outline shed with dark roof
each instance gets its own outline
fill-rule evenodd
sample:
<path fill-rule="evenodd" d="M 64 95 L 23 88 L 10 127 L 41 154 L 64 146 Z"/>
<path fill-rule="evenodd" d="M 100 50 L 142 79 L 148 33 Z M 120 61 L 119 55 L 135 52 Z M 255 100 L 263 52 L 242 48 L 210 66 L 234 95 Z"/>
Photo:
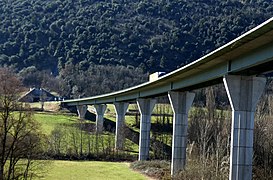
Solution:
<path fill-rule="evenodd" d="M 49 101 L 53 101 L 57 99 L 58 97 L 54 95 L 46 90 L 42 88 L 31 88 L 30 91 L 29 91 L 18 99 L 20 100 L 18 101 L 23 102 L 32 102 Z"/>

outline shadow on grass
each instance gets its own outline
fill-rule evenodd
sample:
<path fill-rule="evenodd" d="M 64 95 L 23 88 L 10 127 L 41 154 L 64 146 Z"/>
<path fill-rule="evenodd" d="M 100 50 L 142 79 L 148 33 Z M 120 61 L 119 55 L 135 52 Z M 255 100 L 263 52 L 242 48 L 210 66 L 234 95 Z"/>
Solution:
<path fill-rule="evenodd" d="M 150 150 L 156 150 L 153 148 L 157 148 L 159 147 L 161 148 L 163 152 L 165 157 L 167 157 L 167 159 L 170 159 L 171 157 L 171 146 L 168 145 L 163 143 L 162 142 L 155 139 L 151 139 L 151 143 Z M 126 126 L 124 131 L 125 135 L 126 138 L 130 140 L 134 143 L 137 144 L 139 144 L 139 132 L 136 131 L 127 126 Z M 116 123 L 106 118 L 104 118 L 104 124 L 103 122 L 104 130 L 111 133 L 115 133 L 116 125 Z M 96 120 L 96 116 L 95 114 L 90 112 L 91 111 L 87 111 L 85 118 L 90 121 L 95 122 Z M 151 129 L 153 130 L 160 131 L 160 129 L 166 131 L 166 129 L 170 130 L 173 128 L 169 127 L 161 127 L 161 126 L 153 123 Z"/>

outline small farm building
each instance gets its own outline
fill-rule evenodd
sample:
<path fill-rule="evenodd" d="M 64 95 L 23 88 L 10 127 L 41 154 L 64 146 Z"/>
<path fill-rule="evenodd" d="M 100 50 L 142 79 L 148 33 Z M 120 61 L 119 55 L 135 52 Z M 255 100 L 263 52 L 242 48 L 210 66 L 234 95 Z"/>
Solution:
<path fill-rule="evenodd" d="M 48 101 L 53 101 L 57 99 L 58 97 L 52 94 L 44 89 L 40 88 L 31 88 L 28 92 L 19 98 L 19 101 L 22 102 L 36 102 L 45 101 L 43 102 Z"/>

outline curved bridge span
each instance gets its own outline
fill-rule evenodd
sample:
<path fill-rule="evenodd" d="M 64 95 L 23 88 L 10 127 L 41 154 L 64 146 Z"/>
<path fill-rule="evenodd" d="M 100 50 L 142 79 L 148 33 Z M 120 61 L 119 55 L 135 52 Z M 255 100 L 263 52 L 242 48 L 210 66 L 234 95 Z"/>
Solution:
<path fill-rule="evenodd" d="M 150 128 L 150 120 L 152 111 L 156 101 L 154 98 L 164 95 L 168 95 L 174 113 L 173 126 L 172 155 L 172 162 L 171 171 L 172 175 L 185 167 L 186 161 L 187 132 L 188 112 L 195 95 L 190 91 L 200 88 L 220 83 L 224 83 L 232 109 L 233 116 L 232 121 L 230 159 L 230 179 L 252 179 L 252 173 L 253 134 L 254 124 L 254 114 L 257 103 L 265 87 L 267 74 L 273 72 L 273 17 L 265 22 L 223 46 L 193 62 L 187 65 L 165 75 L 155 80 L 131 88 L 107 94 L 85 98 L 76 99 L 63 101 L 62 103 L 69 106 L 78 106 L 79 117 L 83 118 L 86 110 L 86 105 L 95 105 L 97 116 L 97 132 L 101 131 L 101 122 L 103 122 L 103 115 L 106 108 L 106 104 L 114 104 L 117 113 L 116 128 L 116 148 L 121 149 L 123 145 L 123 139 L 121 131 L 126 111 L 128 107 L 128 103 L 137 102 L 141 115 L 140 135 L 139 146 L 139 160 L 146 160 L 149 156 Z"/>
<path fill-rule="evenodd" d="M 69 100 L 65 100 L 63 103 L 70 105 L 99 104 L 129 101 L 133 101 L 139 98 L 143 98 L 156 97 L 163 94 L 167 95 L 168 91 L 178 91 L 193 90 L 200 87 L 203 87 L 217 83 L 221 83 L 223 76 L 230 74 L 243 75 L 258 75 L 273 69 L 273 59 L 272 61 L 273 53 L 273 17 L 264 23 L 223 46 L 216 50 L 187 65 L 163 76 L 157 80 L 152 82 L 148 82 L 131 88 L 107 94 L 85 98 Z"/>

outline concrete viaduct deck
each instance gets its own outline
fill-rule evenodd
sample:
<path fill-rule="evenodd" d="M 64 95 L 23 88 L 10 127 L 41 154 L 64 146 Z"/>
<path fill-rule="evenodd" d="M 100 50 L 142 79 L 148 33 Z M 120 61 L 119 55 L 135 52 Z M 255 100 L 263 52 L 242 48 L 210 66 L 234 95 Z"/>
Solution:
<path fill-rule="evenodd" d="M 137 102 L 141 116 L 140 129 L 139 154 L 139 160 L 145 160 L 149 158 L 150 128 L 151 113 L 156 102 L 155 98 L 167 94 L 174 113 L 173 122 L 172 155 L 171 174 L 173 175 L 185 167 L 186 163 L 187 131 L 188 117 L 188 113 L 194 98 L 193 90 L 204 87 L 220 83 L 224 83 L 232 109 L 232 121 L 230 159 L 230 173 L 229 178 L 233 180 L 252 179 L 252 164 L 253 142 L 254 116 L 256 106 L 266 84 L 266 75 L 273 71 L 273 17 L 265 22 L 223 46 L 193 62 L 172 72 L 165 75 L 154 81 L 148 82 L 131 88 L 107 94 L 85 98 L 76 99 L 63 101 L 62 103 L 69 106 L 77 106 L 80 118 L 83 118 L 86 111 L 86 105 L 95 105 L 97 116 L 97 131 L 101 133 L 104 113 L 107 104 L 114 104 L 117 113 L 116 128 L 116 148 L 122 149 L 124 137 L 121 133 L 127 108 L 129 103 Z"/>

